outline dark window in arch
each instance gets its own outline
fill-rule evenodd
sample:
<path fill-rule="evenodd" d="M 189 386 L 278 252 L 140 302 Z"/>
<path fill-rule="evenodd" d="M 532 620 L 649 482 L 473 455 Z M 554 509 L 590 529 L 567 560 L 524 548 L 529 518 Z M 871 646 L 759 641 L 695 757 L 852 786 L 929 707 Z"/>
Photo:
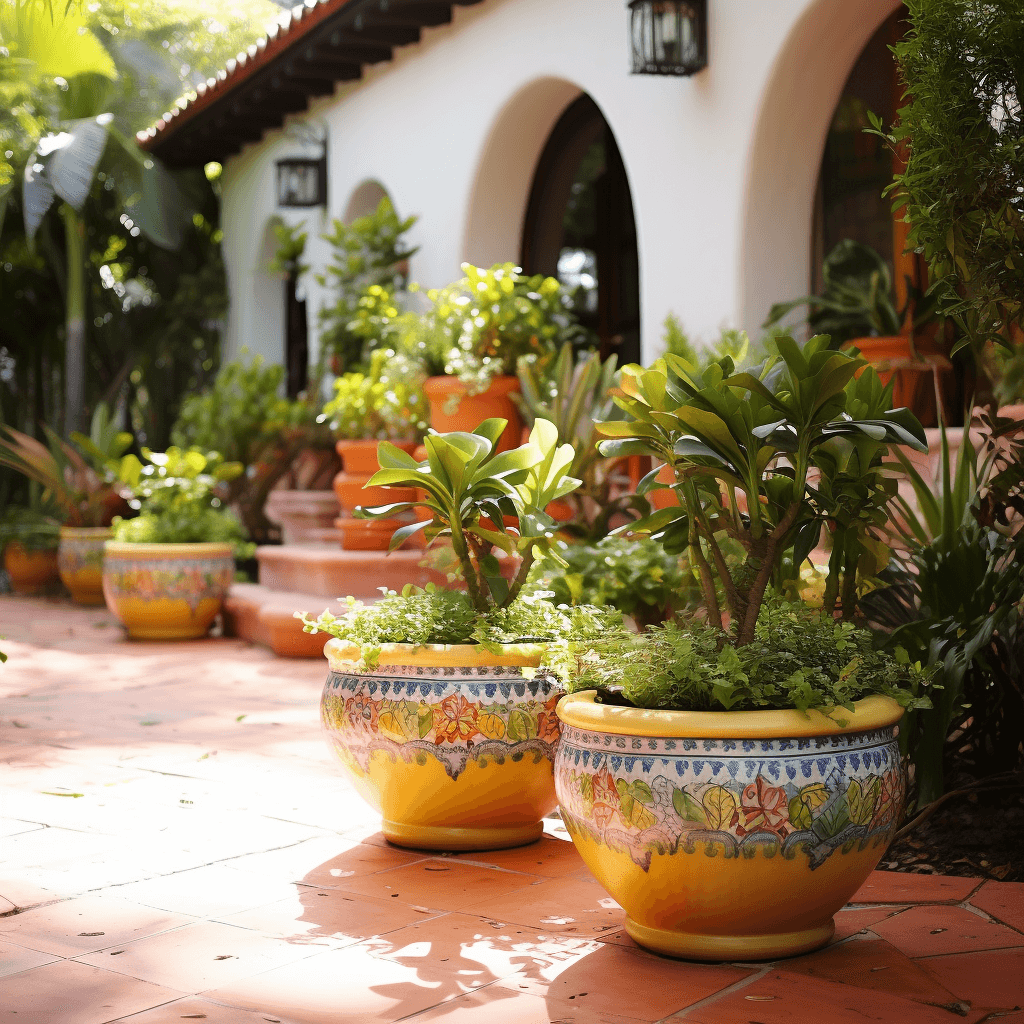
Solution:
<path fill-rule="evenodd" d="M 521 259 L 526 273 L 543 273 L 558 277 L 575 295 L 576 310 L 582 323 L 594 331 L 600 340 L 602 355 L 617 353 L 620 364 L 640 361 L 639 261 L 633 206 L 625 169 L 611 130 L 593 99 L 584 95 L 570 105 L 555 125 L 538 163 L 525 221 Z"/>

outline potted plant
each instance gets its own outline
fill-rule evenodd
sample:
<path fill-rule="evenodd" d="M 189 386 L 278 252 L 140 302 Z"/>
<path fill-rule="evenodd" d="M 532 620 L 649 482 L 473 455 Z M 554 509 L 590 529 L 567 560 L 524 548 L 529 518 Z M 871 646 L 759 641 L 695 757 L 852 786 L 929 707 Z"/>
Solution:
<path fill-rule="evenodd" d="M 413 488 L 386 491 L 380 488 L 366 490 L 367 483 L 378 469 L 377 450 L 380 440 L 387 440 L 404 451 L 412 453 L 426 427 L 426 405 L 422 389 L 424 374 L 412 360 L 391 350 L 377 349 L 372 353 L 367 373 L 349 372 L 334 381 L 334 396 L 324 407 L 322 416 L 337 439 L 336 448 L 343 467 L 334 479 L 334 492 L 344 515 L 335 521 L 342 535 L 342 546 L 349 550 L 387 550 L 397 524 L 354 517 L 354 510 L 360 505 L 374 505 L 389 501 L 408 501 L 416 497 Z"/>
<path fill-rule="evenodd" d="M 807 324 L 814 333 L 829 334 L 835 347 L 855 348 L 876 370 L 884 383 L 894 380 L 893 400 L 896 405 L 922 411 L 933 393 L 932 378 L 939 369 L 949 369 L 949 364 L 943 355 L 924 359 L 915 346 L 914 333 L 935 319 L 935 298 L 912 289 L 906 308 L 897 309 L 889 267 L 873 248 L 851 239 L 843 239 L 824 259 L 822 269 L 824 291 L 821 296 L 806 296 L 773 305 L 763 327 L 778 325 L 791 311 L 802 306 L 808 306 Z"/>
<path fill-rule="evenodd" d="M 7 508 L 0 519 L 0 548 L 3 554 L 3 566 L 8 575 L 12 591 L 17 594 L 32 595 L 44 592 L 57 582 L 58 574 L 58 560 L 57 555 L 60 532 L 59 521 L 38 507 L 21 507 L 12 505 Z"/>
<path fill-rule="evenodd" d="M 542 835 L 541 818 L 555 806 L 551 767 L 559 733 L 554 707 L 559 693 L 550 674 L 538 671 L 542 646 L 574 625 L 599 631 L 610 617 L 594 609 L 566 610 L 520 594 L 536 555 L 551 545 L 555 523 L 543 512 L 549 502 L 570 492 L 578 482 L 565 474 L 573 456 L 570 446 L 557 446 L 554 425 L 538 420 L 527 444 L 502 454 L 496 451 L 506 421 L 492 418 L 471 431 L 428 435 L 422 463 L 386 440 L 379 447 L 380 471 L 370 481 L 370 487 L 419 488 L 427 497 L 357 512 L 370 518 L 385 518 L 416 509 L 428 513 L 421 521 L 402 526 L 392 541 L 392 549 L 419 530 L 430 540 L 448 538 L 461 569 L 465 590 L 409 587 L 338 619 L 326 612 L 316 620 L 304 619 L 306 631 L 324 630 L 333 636 L 324 649 L 330 668 L 320 711 L 329 739 L 362 796 L 382 814 L 384 837 L 399 845 L 444 850 L 504 848 L 531 842 Z M 509 580 L 493 548 L 519 563 Z M 505 517 L 512 517 L 519 526 L 506 530 Z"/>
<path fill-rule="evenodd" d="M 91 605 L 103 604 L 102 573 L 104 544 L 111 536 L 110 525 L 114 517 L 128 513 L 126 481 L 118 477 L 120 458 L 133 441 L 131 434 L 119 431 L 112 421 L 106 406 L 100 402 L 93 414 L 89 437 L 74 432 L 69 443 L 46 427 L 47 445 L 12 428 L 0 427 L 0 464 L 16 470 L 44 487 L 44 496 L 54 504 L 54 515 L 62 521 L 57 556 L 59 576 L 76 603 Z"/>
<path fill-rule="evenodd" d="M 125 457 L 124 475 L 133 485 L 132 505 L 141 511 L 137 518 L 115 520 L 112 539 L 106 543 L 102 588 L 108 605 L 134 639 L 187 639 L 205 636 L 233 580 L 235 554 L 245 547 L 243 527 L 218 494 L 218 486 L 243 472 L 240 464 L 224 464 L 219 454 L 173 448 L 162 454 L 143 449 L 147 466 L 131 455 Z"/>
<path fill-rule="evenodd" d="M 703 618 L 670 623 L 634 637 L 608 634 L 586 643 L 564 642 L 548 654 L 572 691 L 557 706 L 564 732 L 556 763 L 556 784 L 564 822 L 589 868 L 627 912 L 626 929 L 639 943 L 669 955 L 708 960 L 771 959 L 816 948 L 832 937 L 832 917 L 868 877 L 896 828 L 905 789 L 897 734 L 904 706 L 921 701 L 922 670 L 898 658 L 874 652 L 871 637 L 853 625 L 858 584 L 887 560 L 877 530 L 891 493 L 880 459 L 891 444 L 922 445 L 922 428 L 907 410 L 889 410 L 891 392 L 859 358 L 829 350 L 827 335 L 799 347 L 791 338 L 776 338 L 777 353 L 751 372 L 735 373 L 728 357 L 700 373 L 673 355 L 649 368 L 624 367 L 621 404 L 629 420 L 600 424 L 604 455 L 649 454 L 672 466 L 680 507 L 663 509 L 630 528 L 660 539 L 668 551 L 685 551 L 703 592 Z M 825 527 L 834 537 L 822 612 L 782 598 Z M 723 549 L 725 539 L 743 547 L 744 559 L 730 565 Z M 640 486 L 652 486 L 657 469 Z"/>
<path fill-rule="evenodd" d="M 403 343 L 409 353 L 423 361 L 430 375 L 423 387 L 430 405 L 430 424 L 438 432 L 473 429 L 486 418 L 499 417 L 507 421 L 506 431 L 498 444 L 499 452 L 514 448 L 521 440 L 522 422 L 513 395 L 519 391 L 517 366 L 521 358 L 542 364 L 550 360 L 559 344 L 581 333 L 558 279 L 541 275 L 524 276 L 519 268 L 510 263 L 480 269 L 467 263 L 461 266 L 465 277 L 444 288 L 427 292 L 432 308 L 412 323 Z"/>

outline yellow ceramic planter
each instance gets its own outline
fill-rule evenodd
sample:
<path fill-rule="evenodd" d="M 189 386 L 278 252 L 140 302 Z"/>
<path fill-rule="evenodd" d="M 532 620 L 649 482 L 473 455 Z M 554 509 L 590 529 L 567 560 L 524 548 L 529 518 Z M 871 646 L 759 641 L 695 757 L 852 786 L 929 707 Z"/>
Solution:
<path fill-rule="evenodd" d="M 190 639 L 205 636 L 219 610 L 234 577 L 233 545 L 227 543 L 149 544 L 106 541 L 103 574 L 103 592 L 108 606 L 124 625 L 132 638 L 152 640 Z"/>
<path fill-rule="evenodd" d="M 673 957 L 717 961 L 770 959 L 805 952 L 827 943 L 834 931 L 833 917 L 872 872 L 896 830 L 906 788 L 896 738 L 903 709 L 888 697 L 871 696 L 830 718 L 818 712 L 659 712 L 596 704 L 593 690 L 562 698 L 557 708 L 564 732 L 556 761 L 556 786 L 563 820 L 588 868 L 627 913 L 626 929 L 639 944 Z"/>
<path fill-rule="evenodd" d="M 359 649 L 331 639 L 324 649 L 331 668 L 322 696 L 321 715 L 327 737 L 363 798 L 381 814 L 384 837 L 403 847 L 449 850 L 483 850 L 518 846 L 538 839 L 543 832 L 541 818 L 556 807 L 552 762 L 560 733 L 554 707 L 560 694 L 546 673 L 529 676 L 541 659 L 536 646 L 512 647 L 495 656 L 474 645 L 416 647 L 404 644 L 383 645 L 375 669 L 361 665 Z"/>
<path fill-rule="evenodd" d="M 81 528 L 61 527 L 58 554 L 58 565 L 60 578 L 76 603 L 91 605 L 103 605 L 104 599 L 102 582 L 104 545 L 111 536 L 111 529 L 107 527 Z"/>

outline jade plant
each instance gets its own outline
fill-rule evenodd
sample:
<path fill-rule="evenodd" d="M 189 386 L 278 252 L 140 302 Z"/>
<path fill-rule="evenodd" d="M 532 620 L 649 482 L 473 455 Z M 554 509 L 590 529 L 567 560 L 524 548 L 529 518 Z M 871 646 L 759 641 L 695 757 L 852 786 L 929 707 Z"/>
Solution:
<path fill-rule="evenodd" d="M 655 629 L 634 640 L 609 635 L 590 647 L 562 651 L 570 688 L 613 680 L 641 707 L 844 707 L 867 692 L 883 692 L 913 702 L 923 676 L 905 655 L 891 657 L 873 653 L 871 635 L 833 617 L 840 594 L 844 620 L 854 618 L 858 578 L 875 570 L 883 554 L 875 531 L 891 496 L 882 476 L 881 457 L 892 444 L 925 449 L 923 430 L 908 410 L 890 410 L 890 393 L 858 356 L 829 350 L 829 336 L 816 336 L 802 348 L 790 337 L 775 338 L 776 354 L 749 372 L 735 373 L 728 357 L 698 373 L 690 363 L 671 355 L 646 369 L 631 365 L 623 369 L 621 407 L 630 419 L 600 423 L 603 455 L 652 455 L 672 467 L 679 506 L 660 510 L 629 528 L 656 538 L 671 552 L 685 552 L 702 593 L 703 618 Z M 823 611 L 781 597 L 825 529 L 835 537 Z M 657 468 L 640 483 L 642 492 L 656 485 Z M 727 544 L 744 552 L 739 560 L 727 559 Z"/>
<path fill-rule="evenodd" d="M 427 458 L 420 462 L 386 441 L 378 447 L 381 469 L 366 486 L 418 487 L 426 496 L 417 500 L 355 510 L 356 517 L 380 520 L 412 511 L 427 515 L 398 529 L 391 542 L 392 551 L 415 532 L 423 531 L 428 542 L 449 541 L 466 590 L 406 587 L 402 595 L 391 593 L 371 608 L 354 607 L 350 615 L 338 619 L 326 611 L 316 621 L 302 616 L 307 631 L 323 630 L 337 637 L 371 647 L 386 642 L 487 644 L 550 640 L 566 632 L 574 621 L 581 630 L 598 632 L 611 616 L 592 608 L 559 609 L 548 601 L 520 594 L 536 559 L 554 547 L 556 525 L 544 510 L 549 503 L 571 492 L 580 482 L 567 474 L 574 454 L 570 445 L 557 445 L 557 430 L 549 421 L 537 420 L 526 445 L 498 454 L 494 448 L 507 422 L 497 417 L 484 422 L 472 432 L 431 433 L 425 440 Z M 515 570 L 508 579 L 494 550 L 500 551 Z"/>

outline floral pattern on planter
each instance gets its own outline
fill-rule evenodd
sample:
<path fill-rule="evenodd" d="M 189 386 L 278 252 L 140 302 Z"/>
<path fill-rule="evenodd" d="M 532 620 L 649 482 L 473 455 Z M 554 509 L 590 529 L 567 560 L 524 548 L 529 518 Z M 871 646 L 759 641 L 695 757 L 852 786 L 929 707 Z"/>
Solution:
<path fill-rule="evenodd" d="M 541 673 L 527 680 L 518 668 L 489 667 L 481 668 L 390 666 L 368 673 L 330 673 L 322 697 L 321 718 L 337 753 L 345 763 L 366 773 L 373 753 L 384 750 L 394 760 L 424 764 L 429 757 L 438 760 L 454 782 L 472 761 L 484 766 L 490 759 L 502 764 L 507 757 L 516 762 L 530 756 L 534 763 L 553 761 L 561 727 L 554 710 L 561 693 L 552 691 L 552 680 Z"/>
<path fill-rule="evenodd" d="M 812 871 L 836 853 L 888 843 L 897 826 L 905 792 L 895 726 L 858 733 L 809 738 L 761 740 L 660 739 L 590 732 L 563 724 L 562 744 L 556 763 L 556 790 L 568 832 L 626 852 L 646 872 L 655 853 L 685 853 L 712 856 L 807 856 Z"/>
<path fill-rule="evenodd" d="M 234 564 L 231 557 L 169 559 L 165 560 L 133 559 L 107 554 L 104 567 L 104 587 L 113 598 L 130 597 L 152 600 L 163 598 L 184 600 L 193 614 L 204 600 L 211 599 L 223 600 L 233 582 Z"/>
<path fill-rule="evenodd" d="M 92 538 L 73 537 L 62 535 L 58 551 L 58 562 L 59 570 L 62 575 L 76 575 L 85 570 L 102 573 L 104 558 L 104 543 L 110 536 L 109 531 Z"/>

